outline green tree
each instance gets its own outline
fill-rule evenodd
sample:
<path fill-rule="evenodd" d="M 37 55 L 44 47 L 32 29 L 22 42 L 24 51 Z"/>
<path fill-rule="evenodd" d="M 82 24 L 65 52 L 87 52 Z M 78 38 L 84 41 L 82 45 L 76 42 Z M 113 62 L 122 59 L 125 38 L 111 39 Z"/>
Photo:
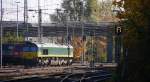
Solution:
<path fill-rule="evenodd" d="M 63 10 L 67 10 L 68 14 L 68 16 L 66 17 L 68 17 L 70 21 L 81 21 L 82 19 L 87 22 L 94 22 L 107 21 L 111 20 L 112 22 L 112 9 L 111 11 L 112 7 L 112 1 L 110 0 L 105 1 L 97 0 L 63 0 L 62 7 Z M 51 17 L 52 21 L 56 22 L 60 21 L 58 22 L 62 22 L 66 20 L 65 18 L 65 14 L 62 10 L 61 12 L 57 11 L 55 12 L 58 14 L 51 15 Z"/>
<path fill-rule="evenodd" d="M 87 0 L 86 5 L 85 12 L 86 20 L 92 22 L 99 22 L 100 16 L 100 6 L 98 0 Z"/>
<path fill-rule="evenodd" d="M 3 38 L 3 42 L 6 43 L 10 43 L 23 42 L 24 41 L 24 37 L 20 35 L 19 36 L 18 38 L 17 38 L 15 33 L 11 32 L 7 32 L 4 36 Z"/>
<path fill-rule="evenodd" d="M 62 22 L 66 21 L 66 13 L 67 11 L 67 16 L 68 20 L 73 21 L 81 21 L 81 20 L 83 16 L 83 11 L 82 13 L 84 6 L 83 8 L 83 4 L 82 0 L 63 0 L 63 3 L 60 5 L 62 5 L 62 9 L 59 10 L 58 8 L 56 11 L 56 13 L 50 16 L 52 21 L 57 22 Z"/>
<path fill-rule="evenodd" d="M 113 21 L 112 5 L 112 0 L 88 0 L 86 1 L 85 10 L 85 19 L 88 21 L 94 22 L 109 21 Z"/>

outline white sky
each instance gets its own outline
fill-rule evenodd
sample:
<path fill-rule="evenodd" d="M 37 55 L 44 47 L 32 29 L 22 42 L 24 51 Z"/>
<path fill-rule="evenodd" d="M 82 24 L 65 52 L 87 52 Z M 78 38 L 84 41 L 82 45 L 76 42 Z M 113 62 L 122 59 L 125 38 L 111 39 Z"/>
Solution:
<path fill-rule="evenodd" d="M 12 21 L 16 21 L 17 17 L 17 3 L 14 2 L 19 2 L 21 3 L 18 3 L 19 7 L 19 21 L 23 21 L 23 16 L 24 8 L 23 10 L 24 4 L 24 0 L 3 0 L 3 5 L 4 11 L 3 20 Z M 41 9 L 47 9 L 49 10 L 44 10 L 41 12 L 45 13 L 52 14 L 54 13 L 56 8 L 60 8 L 60 4 L 62 3 L 62 0 L 40 0 L 41 2 Z M 28 0 L 28 9 L 33 9 L 37 10 L 38 8 L 38 0 Z M 32 11 L 28 12 L 29 18 L 29 22 L 35 22 L 35 24 L 38 20 L 37 21 L 37 16 L 38 16 L 36 12 L 33 11 L 31 12 Z M 50 19 L 49 15 L 45 14 L 42 14 L 42 22 L 47 23 L 51 22 L 50 21 Z"/>
<path fill-rule="evenodd" d="M 15 21 L 17 20 L 17 3 L 15 2 L 21 2 L 18 4 L 19 6 L 19 21 L 23 21 L 24 16 L 23 15 L 24 11 L 23 6 L 24 8 L 24 0 L 3 0 L 3 5 L 4 11 L 3 20 L 6 21 L 4 20 L 9 21 Z M 48 14 L 52 14 L 54 13 L 56 8 L 60 8 L 60 4 L 61 4 L 63 0 L 40 0 L 41 2 L 41 9 L 47 9 L 49 10 L 44 10 L 41 12 L 45 13 L 49 13 L 47 14 L 42 14 L 42 22 L 45 23 L 50 23 L 50 21 L 51 23 L 50 18 Z M 31 12 L 28 12 L 29 17 L 28 21 L 31 22 L 37 23 L 38 21 L 38 16 L 37 12 L 32 11 L 33 12 L 29 11 Z M 32 9 L 37 10 L 38 8 L 38 0 L 28 0 L 28 9 Z M 101 1 L 112 1 L 110 0 L 98 0 Z"/>

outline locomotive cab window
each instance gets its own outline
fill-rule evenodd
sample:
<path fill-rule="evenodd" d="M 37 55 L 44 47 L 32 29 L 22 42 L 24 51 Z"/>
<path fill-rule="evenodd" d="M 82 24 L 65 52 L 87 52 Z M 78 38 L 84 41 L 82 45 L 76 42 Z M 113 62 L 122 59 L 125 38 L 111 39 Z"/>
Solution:
<path fill-rule="evenodd" d="M 48 55 L 48 49 L 43 49 L 43 55 Z"/>

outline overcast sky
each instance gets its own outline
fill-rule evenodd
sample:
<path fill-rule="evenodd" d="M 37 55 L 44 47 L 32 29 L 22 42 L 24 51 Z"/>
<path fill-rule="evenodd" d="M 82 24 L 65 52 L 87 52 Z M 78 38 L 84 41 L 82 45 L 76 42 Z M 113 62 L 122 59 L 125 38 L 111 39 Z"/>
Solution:
<path fill-rule="evenodd" d="M 23 21 L 23 14 L 24 10 L 23 9 L 24 5 L 22 4 L 24 4 L 24 0 L 3 0 L 3 5 L 4 11 L 3 20 L 14 21 L 16 21 L 17 17 L 17 4 L 16 2 L 20 2 L 21 3 L 18 3 L 19 7 L 19 10 L 18 8 L 19 12 L 18 11 L 19 15 L 19 21 Z M 40 0 L 41 2 L 41 9 L 47 9 L 49 10 L 44 10 L 41 12 L 45 13 L 52 14 L 54 13 L 56 8 L 60 8 L 60 4 L 62 3 L 62 0 Z M 33 9 L 37 10 L 38 8 L 38 0 L 28 0 L 28 9 Z M 29 22 L 35 22 L 39 21 L 37 19 L 37 12 L 35 12 L 31 11 L 33 12 L 28 12 L 29 16 Z M 43 18 L 42 16 L 42 22 L 46 23 L 50 22 L 50 18 L 49 15 L 45 14 L 42 14 Z"/>

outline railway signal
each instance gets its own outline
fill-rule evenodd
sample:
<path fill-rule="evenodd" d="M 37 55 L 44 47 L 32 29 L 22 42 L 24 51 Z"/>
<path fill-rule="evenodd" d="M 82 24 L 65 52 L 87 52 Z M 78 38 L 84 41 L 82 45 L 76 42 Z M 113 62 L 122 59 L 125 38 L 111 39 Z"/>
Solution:
<path fill-rule="evenodd" d="M 115 48 L 116 58 L 116 62 L 119 63 L 120 62 L 120 58 L 122 54 L 122 47 L 123 49 L 122 45 L 123 46 L 122 42 L 122 38 L 123 28 L 121 26 L 117 26 L 115 29 L 116 37 L 116 41 L 115 39 L 116 44 Z"/>
<path fill-rule="evenodd" d="M 120 27 L 116 27 L 116 34 L 118 35 L 122 34 L 122 28 Z"/>

